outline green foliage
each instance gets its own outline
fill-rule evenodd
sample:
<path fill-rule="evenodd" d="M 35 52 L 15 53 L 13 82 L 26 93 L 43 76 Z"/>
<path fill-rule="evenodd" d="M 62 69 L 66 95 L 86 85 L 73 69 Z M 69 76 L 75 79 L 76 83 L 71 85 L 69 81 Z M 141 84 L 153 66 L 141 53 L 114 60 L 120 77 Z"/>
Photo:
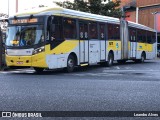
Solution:
<path fill-rule="evenodd" d="M 120 8 L 118 8 L 120 4 L 120 0 L 115 0 L 115 2 L 109 0 L 109 2 L 107 3 L 103 1 L 105 0 L 88 0 L 88 2 L 86 2 L 82 0 L 75 0 L 75 2 L 73 3 L 68 1 L 64 2 L 56 2 L 56 4 L 64 8 L 66 8 L 80 11 L 87 12 L 91 13 L 96 14 L 107 16 L 115 17 L 120 18 L 121 16 L 121 12 Z"/>
<path fill-rule="evenodd" d="M 0 13 L 0 29 L 5 32 L 7 28 L 8 23 L 7 23 L 6 19 L 7 20 L 9 16 L 8 15 L 4 13 Z"/>

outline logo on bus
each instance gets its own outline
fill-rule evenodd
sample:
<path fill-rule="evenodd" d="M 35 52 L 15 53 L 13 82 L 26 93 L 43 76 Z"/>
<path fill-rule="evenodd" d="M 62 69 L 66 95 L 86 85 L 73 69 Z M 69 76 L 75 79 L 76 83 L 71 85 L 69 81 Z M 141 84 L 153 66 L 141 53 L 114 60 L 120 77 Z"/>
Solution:
<path fill-rule="evenodd" d="M 139 49 L 142 49 L 142 46 L 139 46 Z"/>
<path fill-rule="evenodd" d="M 110 47 L 112 44 L 113 46 L 113 42 L 109 42 Z"/>
<path fill-rule="evenodd" d="M 116 44 L 116 48 L 119 48 L 119 44 L 117 42 Z"/>

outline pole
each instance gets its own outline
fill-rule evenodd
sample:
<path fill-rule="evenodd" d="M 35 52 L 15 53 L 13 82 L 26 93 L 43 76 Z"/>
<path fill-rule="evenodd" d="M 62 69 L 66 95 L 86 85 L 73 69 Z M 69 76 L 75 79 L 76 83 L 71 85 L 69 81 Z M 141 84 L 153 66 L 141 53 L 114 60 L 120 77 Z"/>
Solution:
<path fill-rule="evenodd" d="M 0 71 L 2 68 L 2 52 L 3 54 L 2 49 L 3 46 L 2 41 L 2 35 L 1 26 L 0 28 Z"/>
<path fill-rule="evenodd" d="M 154 14 L 154 28 L 157 32 L 156 24 L 157 22 L 156 18 L 157 20 L 157 13 L 159 12 L 152 13 Z"/>
<path fill-rule="evenodd" d="M 18 0 L 16 0 L 16 14 L 18 11 Z"/>
<path fill-rule="evenodd" d="M 8 1 L 8 18 L 9 16 L 9 0 Z"/>
<path fill-rule="evenodd" d="M 156 25 L 157 21 L 157 13 L 159 12 L 152 13 L 154 14 L 154 29 L 156 32 L 156 51 L 155 49 L 156 55 L 156 59 L 157 57 L 157 46 L 158 48 L 157 39 L 157 29 Z"/>
<path fill-rule="evenodd" d="M 136 23 L 140 22 L 138 21 L 139 17 L 139 9 L 140 8 L 136 7 Z"/>
<path fill-rule="evenodd" d="M 125 8 L 124 6 L 121 8 L 122 16 L 123 21 L 125 18 Z"/>

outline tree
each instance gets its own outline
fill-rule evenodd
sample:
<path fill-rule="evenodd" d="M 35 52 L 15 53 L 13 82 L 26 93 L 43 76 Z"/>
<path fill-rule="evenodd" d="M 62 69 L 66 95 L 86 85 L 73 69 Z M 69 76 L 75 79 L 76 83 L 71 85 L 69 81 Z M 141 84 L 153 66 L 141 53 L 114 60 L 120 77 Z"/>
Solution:
<path fill-rule="evenodd" d="M 107 1 L 109 2 L 105 2 L 105 0 L 88 0 L 88 2 L 87 2 L 83 0 L 75 0 L 74 3 L 68 1 L 62 2 L 56 2 L 56 4 L 64 8 L 66 8 L 80 11 L 87 12 L 91 13 L 96 14 L 107 16 L 116 17 L 120 18 L 121 16 L 121 11 L 119 7 L 120 3 L 120 0 L 114 0 L 114 2 L 109 0 Z"/>
<path fill-rule="evenodd" d="M 75 0 L 75 2 L 73 3 L 68 1 L 60 2 L 54 2 L 59 6 L 65 8 L 76 10 L 86 12 L 90 11 L 89 10 L 87 4 L 87 3 L 82 0 Z"/>
<path fill-rule="evenodd" d="M 8 22 L 7 24 L 6 20 L 8 19 L 8 15 L 3 13 L 0 13 L 0 26 L 2 31 L 6 31 L 7 27 Z"/>

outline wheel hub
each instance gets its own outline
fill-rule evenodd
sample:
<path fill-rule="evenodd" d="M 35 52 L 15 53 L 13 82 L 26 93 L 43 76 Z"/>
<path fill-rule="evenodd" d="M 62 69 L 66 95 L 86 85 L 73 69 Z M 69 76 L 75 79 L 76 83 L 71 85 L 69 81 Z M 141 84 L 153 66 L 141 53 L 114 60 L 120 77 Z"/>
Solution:
<path fill-rule="evenodd" d="M 71 69 L 74 65 L 73 60 L 71 59 L 69 59 L 68 61 L 68 65 Z"/>

